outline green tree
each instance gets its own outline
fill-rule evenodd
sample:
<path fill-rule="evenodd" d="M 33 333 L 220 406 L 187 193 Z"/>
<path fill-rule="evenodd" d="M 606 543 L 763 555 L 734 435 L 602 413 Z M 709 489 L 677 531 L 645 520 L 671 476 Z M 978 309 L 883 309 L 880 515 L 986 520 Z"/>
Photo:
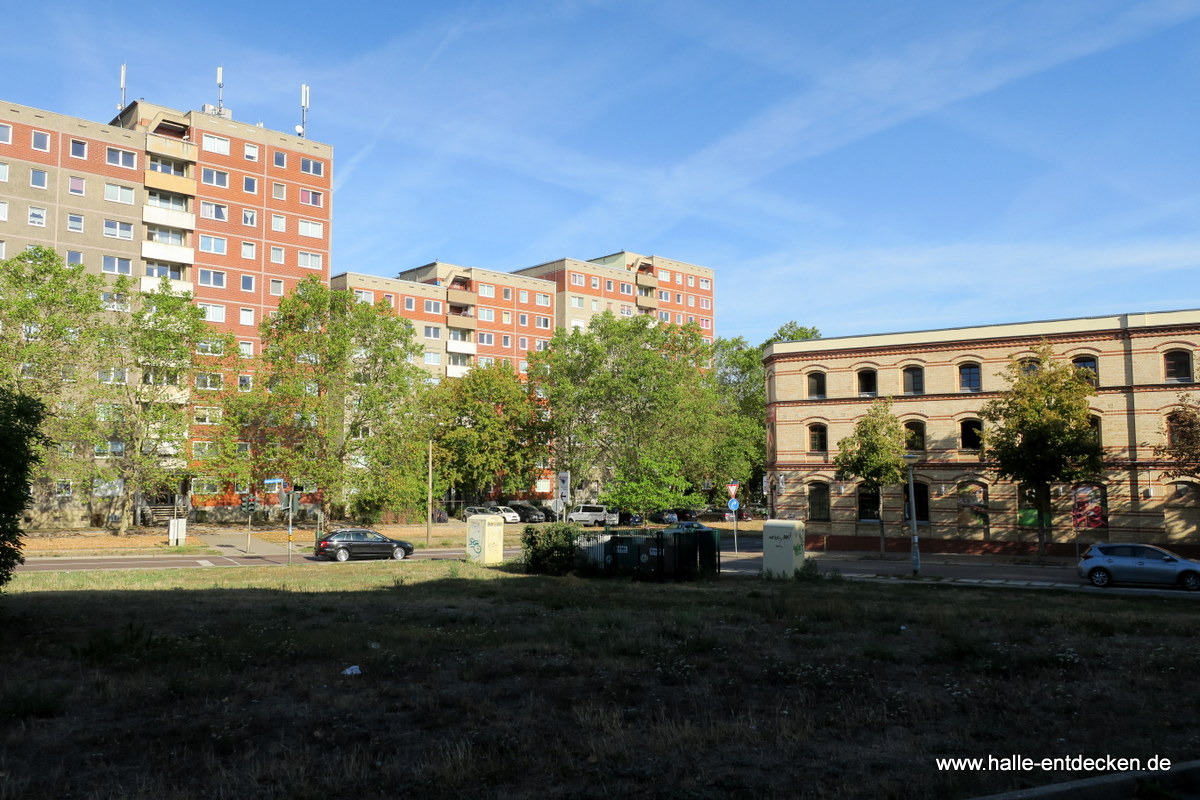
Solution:
<path fill-rule="evenodd" d="M 1027 486 L 1037 512 L 1039 553 L 1044 554 L 1052 512 L 1050 489 L 1052 483 L 1076 481 L 1096 475 L 1103 470 L 1102 452 L 1089 409 L 1089 398 L 1095 394 L 1093 372 L 1055 359 L 1051 345 L 1044 343 L 1034 349 L 1034 358 L 1014 359 L 1001 374 L 1009 381 L 1010 389 L 981 407 L 980 416 L 988 424 L 983 431 L 983 458 L 994 462 L 998 477 Z"/>
<path fill-rule="evenodd" d="M 322 508 L 328 514 L 333 503 L 345 508 L 364 492 L 370 505 L 380 507 L 404 500 L 394 489 L 412 484 L 396 474 L 413 468 L 407 449 L 378 446 L 405 438 L 419 423 L 413 421 L 426 375 L 412 363 L 418 351 L 413 341 L 412 325 L 383 304 L 374 306 L 357 301 L 352 292 L 331 289 L 312 276 L 281 301 L 278 312 L 262 322 L 263 352 L 253 363 L 252 383 L 225 394 L 222 437 L 210 466 L 218 476 L 234 483 L 260 484 L 264 478 L 279 477 L 308 491 L 319 488 Z"/>
<path fill-rule="evenodd" d="M 546 422 L 544 405 L 507 365 L 494 364 L 474 368 L 460 378 L 447 378 L 431 391 L 428 402 L 435 441 L 435 455 L 441 477 L 463 495 L 477 500 L 487 495 L 497 485 L 504 494 L 527 490 L 543 472 L 549 453 L 549 428 Z"/>
<path fill-rule="evenodd" d="M 8 387 L 0 386 L 0 587 L 10 581 L 16 567 L 24 561 L 22 554 L 21 518 L 30 498 L 32 472 L 37 461 L 40 447 L 46 441 L 41 429 L 45 414 L 44 406 L 37 398 L 15 392 Z"/>
<path fill-rule="evenodd" d="M 879 399 L 872 403 L 866 414 L 859 419 L 851 436 L 837 442 L 838 452 L 834 459 L 837 480 L 858 479 L 860 490 L 874 493 L 878 499 L 877 514 L 879 524 L 881 557 L 885 551 L 885 530 L 883 512 L 883 490 L 886 485 L 905 483 L 907 465 L 903 458 L 906 451 L 906 434 L 902 424 L 891 412 L 891 400 Z"/>
<path fill-rule="evenodd" d="M 645 515 L 661 509 L 685 507 L 700 504 L 701 497 L 688 491 L 688 487 L 681 482 L 682 465 L 678 458 L 670 455 L 659 457 L 652 455 L 644 455 L 639 458 L 634 471 L 627 475 L 622 467 L 618 467 L 613 479 L 599 497 L 600 502 L 612 507 L 636 512 Z"/>
<path fill-rule="evenodd" d="M 1200 403 L 1192 396 L 1181 394 L 1178 399 L 1178 404 L 1167 416 L 1167 426 L 1165 432 L 1165 444 L 1155 447 L 1157 457 L 1173 462 L 1173 465 L 1164 470 L 1164 474 L 1169 478 L 1184 477 L 1200 478 Z"/>

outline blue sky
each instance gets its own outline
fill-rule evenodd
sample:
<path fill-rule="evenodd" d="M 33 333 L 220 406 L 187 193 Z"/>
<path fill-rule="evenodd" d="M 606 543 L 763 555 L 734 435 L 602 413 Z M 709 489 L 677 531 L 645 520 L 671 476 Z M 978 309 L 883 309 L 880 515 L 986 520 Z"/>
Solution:
<path fill-rule="evenodd" d="M 817 2 L 564 0 L 560 2 L 292 3 L 100 4 L 61 0 L 6 9 L 9 40 L 0 54 L 3 99 L 104 122 L 116 113 L 120 64 L 128 63 L 128 96 L 187 110 L 216 100 L 215 67 L 224 66 L 224 103 L 243 121 L 289 131 L 299 120 L 299 85 L 312 85 L 308 136 L 336 147 L 333 270 L 387 275 L 434 260 L 505 271 L 565 256 L 586 259 L 624 249 L 701 264 L 717 270 L 717 333 L 760 341 L 791 318 L 831 336 L 1200 306 L 1200 0 L 1060 0 L 1032 2 Z"/>

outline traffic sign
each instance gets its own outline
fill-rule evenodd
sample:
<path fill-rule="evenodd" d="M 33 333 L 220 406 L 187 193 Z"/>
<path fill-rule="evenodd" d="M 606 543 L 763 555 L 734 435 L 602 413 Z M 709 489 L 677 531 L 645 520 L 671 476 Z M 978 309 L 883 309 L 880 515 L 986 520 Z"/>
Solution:
<path fill-rule="evenodd" d="M 740 505 L 739 501 L 735 498 L 728 500 L 727 506 L 730 511 L 736 511 L 739 509 Z"/>
<path fill-rule="evenodd" d="M 727 483 L 726 487 L 729 493 L 729 496 L 732 498 L 736 497 L 740 485 L 737 481 L 732 481 Z"/>

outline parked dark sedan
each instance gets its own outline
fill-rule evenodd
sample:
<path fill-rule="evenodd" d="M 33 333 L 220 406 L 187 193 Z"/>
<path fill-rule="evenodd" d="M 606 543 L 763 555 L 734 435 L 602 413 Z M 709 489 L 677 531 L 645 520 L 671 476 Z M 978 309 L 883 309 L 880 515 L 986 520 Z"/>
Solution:
<path fill-rule="evenodd" d="M 646 523 L 643 515 L 634 512 L 626 511 L 620 511 L 618 514 L 618 525 L 626 525 L 634 527 L 641 527 Z"/>
<path fill-rule="evenodd" d="M 546 518 L 541 509 L 536 508 L 530 505 L 520 504 L 515 503 L 508 506 L 518 514 L 521 522 L 534 523 L 546 522 Z"/>
<path fill-rule="evenodd" d="M 411 555 L 415 547 L 407 541 L 390 539 L 375 531 L 363 528 L 333 530 L 319 540 L 314 550 L 314 555 L 318 558 L 326 558 L 342 562 L 352 559 L 377 558 L 389 558 L 401 560 Z"/>
<path fill-rule="evenodd" d="M 679 521 L 675 512 L 670 510 L 662 510 L 654 512 L 649 515 L 649 521 L 653 523 L 666 525 L 673 524 Z"/>
<path fill-rule="evenodd" d="M 694 509 L 678 508 L 674 510 L 678 522 L 698 522 L 697 513 Z"/>

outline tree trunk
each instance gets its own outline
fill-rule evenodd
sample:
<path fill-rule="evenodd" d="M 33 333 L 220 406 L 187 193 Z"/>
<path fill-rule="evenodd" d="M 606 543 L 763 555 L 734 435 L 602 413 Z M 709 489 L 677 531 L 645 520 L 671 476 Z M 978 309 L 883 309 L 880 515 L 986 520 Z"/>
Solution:
<path fill-rule="evenodd" d="M 880 555 L 881 559 L 885 557 L 886 548 L 885 527 L 883 512 L 883 499 L 882 486 L 878 491 L 878 504 L 877 513 L 879 522 L 880 540 Z"/>
<path fill-rule="evenodd" d="M 1049 530 L 1047 524 L 1051 514 L 1051 507 L 1050 488 L 1049 484 L 1041 484 L 1035 491 L 1038 528 L 1038 556 L 1041 561 L 1045 556 Z"/>

